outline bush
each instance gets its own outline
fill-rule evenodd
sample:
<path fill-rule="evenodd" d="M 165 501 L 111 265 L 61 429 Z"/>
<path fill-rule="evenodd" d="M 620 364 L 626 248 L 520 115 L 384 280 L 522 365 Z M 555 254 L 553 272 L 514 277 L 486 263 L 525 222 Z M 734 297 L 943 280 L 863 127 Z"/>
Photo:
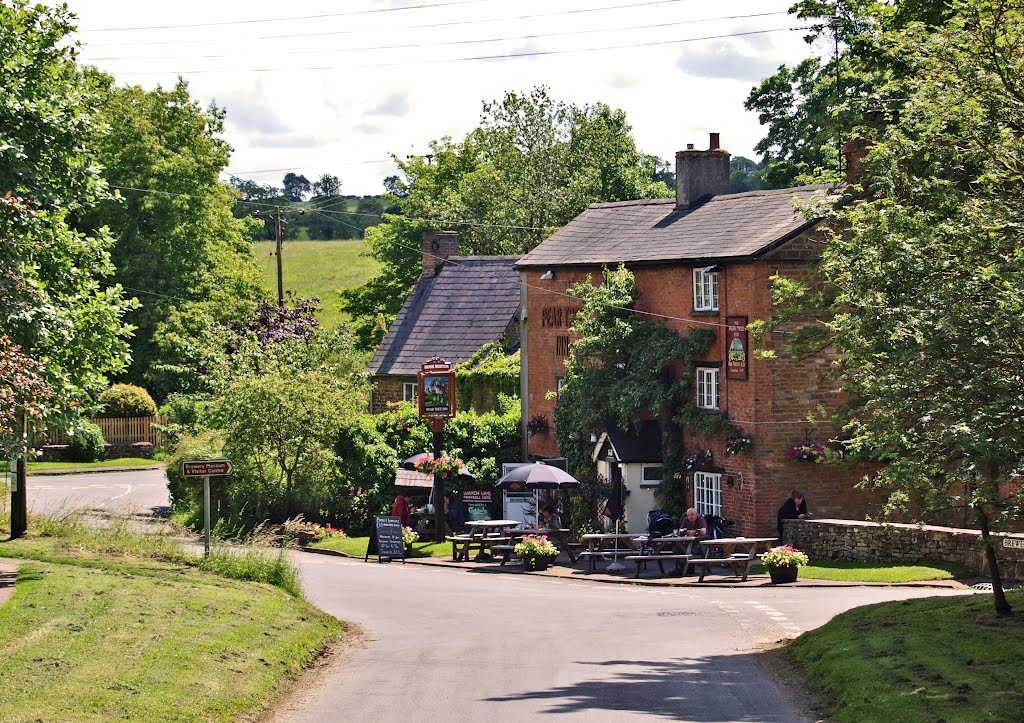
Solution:
<path fill-rule="evenodd" d="M 102 432 L 98 426 L 90 422 L 83 420 L 75 425 L 70 432 L 69 447 L 69 456 L 72 462 L 92 462 L 100 460 L 103 456 L 105 448 L 105 442 Z"/>
<path fill-rule="evenodd" d="M 168 459 L 165 474 L 168 480 L 168 488 L 172 509 L 177 513 L 185 515 L 193 511 L 202 511 L 202 480 L 194 478 L 190 480 L 181 475 L 181 461 L 221 458 L 223 441 L 216 432 L 207 432 L 199 435 L 182 438 L 175 451 Z M 224 477 L 211 477 L 211 487 L 212 515 L 216 521 L 218 506 L 215 501 L 224 496 L 228 478 Z"/>
<path fill-rule="evenodd" d="M 157 416 L 157 407 L 149 393 L 143 388 L 128 384 L 115 384 L 100 394 L 99 401 L 104 409 L 99 416 L 115 418 L 126 417 L 142 417 Z"/>

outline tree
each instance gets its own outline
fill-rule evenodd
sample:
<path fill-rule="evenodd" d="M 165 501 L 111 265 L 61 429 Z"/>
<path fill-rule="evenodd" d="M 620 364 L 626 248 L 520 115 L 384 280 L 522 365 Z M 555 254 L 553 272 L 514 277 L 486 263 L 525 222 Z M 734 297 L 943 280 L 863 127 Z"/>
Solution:
<path fill-rule="evenodd" d="M 599 103 L 581 108 L 553 100 L 543 86 L 527 94 L 507 93 L 502 100 L 484 104 L 480 124 L 459 143 L 447 137 L 431 142 L 429 154 L 404 160 L 394 157 L 404 177 L 389 179 L 388 187 L 397 193 L 389 198 L 400 208 L 401 214 L 385 215 L 383 222 L 365 232 L 371 255 L 383 264 L 380 274 L 361 287 L 342 293 L 343 306 L 352 316 L 361 343 L 368 348 L 379 342 L 420 273 L 420 237 L 424 231 L 455 228 L 460 234 L 460 254 L 523 254 L 585 209 L 588 203 L 672 195 L 664 184 L 654 181 L 654 159 L 637 151 L 624 112 Z"/>
<path fill-rule="evenodd" d="M 571 326 L 580 339 L 574 342 L 555 410 L 555 428 L 561 453 L 567 458 L 570 470 L 588 469 L 591 464 L 591 435 L 605 431 L 609 423 L 636 432 L 642 420 L 653 418 L 659 422 L 665 471 L 664 490 L 659 489 L 659 503 L 680 514 L 685 500 L 683 430 L 692 424 L 712 425 L 723 420 L 722 416 L 697 413 L 692 400 L 693 360 L 705 354 L 715 334 L 709 329 L 693 329 L 681 334 L 660 323 L 644 319 L 631 312 L 637 297 L 633 274 L 622 266 L 615 270 L 604 270 L 604 284 L 598 287 L 588 282 L 572 286 L 567 292 L 581 300 L 581 308 Z"/>
<path fill-rule="evenodd" d="M 0 5 L 0 45 L 3 49 L 0 77 L 0 238 L 0 324 L 5 337 L 3 354 L 7 364 L 23 364 L 24 377 L 3 383 L 23 412 L 35 412 L 42 422 L 66 419 L 91 405 L 96 394 L 108 385 L 107 376 L 122 371 L 129 359 L 125 337 L 132 331 L 122 318 L 131 306 L 120 287 L 101 281 L 113 272 L 108 250 L 113 240 L 105 229 L 93 230 L 82 222 L 83 215 L 108 194 L 86 142 L 96 129 L 95 90 L 75 65 L 76 50 L 65 41 L 73 29 L 67 9 L 30 6 L 20 1 Z M 39 404 L 47 391 L 53 398 L 44 407 Z"/>
<path fill-rule="evenodd" d="M 730 193 L 739 193 L 770 188 L 769 184 L 764 179 L 765 165 L 742 156 L 735 156 L 730 159 Z"/>
<path fill-rule="evenodd" d="M 186 81 L 179 80 L 173 88 L 147 91 L 137 86 L 115 87 L 112 78 L 93 71 L 93 78 L 103 91 L 101 118 L 108 126 L 90 139 L 103 163 L 107 182 L 122 190 L 120 196 L 100 204 L 86 218 L 94 227 L 108 226 L 117 238 L 111 252 L 117 270 L 114 278 L 140 297 L 140 307 L 128 318 L 138 327 L 132 342 L 133 363 L 125 380 L 150 388 L 160 399 L 188 384 L 173 371 L 178 366 L 190 364 L 186 348 L 161 342 L 161 334 L 179 337 L 186 329 L 179 325 L 190 314 L 201 314 L 217 327 L 246 317 L 263 293 L 260 274 L 252 254 L 251 237 L 263 224 L 253 218 L 235 219 L 232 210 L 236 199 L 231 187 L 218 179 L 227 164 L 232 150 L 221 137 L 224 113 L 214 106 L 203 110 L 191 97 Z M 244 190 L 254 196 L 276 189 L 243 185 Z"/>
<path fill-rule="evenodd" d="M 283 183 L 283 187 L 286 198 L 292 202 L 301 202 L 311 192 L 312 187 L 308 179 L 304 175 L 300 175 L 290 172 L 284 176 Z"/>
<path fill-rule="evenodd" d="M 317 181 L 312 184 L 312 190 L 314 198 L 329 200 L 341 195 L 342 189 L 342 185 L 338 177 L 324 173 Z"/>
<path fill-rule="evenodd" d="M 1001 0 L 965 0 L 951 4 L 953 16 L 941 27 L 913 23 L 897 32 L 878 31 L 878 42 L 912 70 L 897 120 L 882 130 L 861 128 L 871 149 L 862 186 L 831 213 L 834 231 L 821 263 L 822 293 L 791 282 L 779 288 L 784 299 L 807 298 L 804 308 L 818 307 L 831 341 L 841 350 L 841 378 L 852 401 L 845 411 L 850 449 L 884 464 L 869 483 L 889 488 L 888 510 L 923 516 L 950 509 L 968 510 L 977 525 L 993 583 L 995 612 L 1009 614 L 991 532 L 1021 518 L 1024 498 L 1012 476 L 1024 468 L 1024 343 L 1024 57 L 1019 50 L 1024 33 L 1024 10 Z"/>
<path fill-rule="evenodd" d="M 881 27 L 895 32 L 916 22 L 935 28 L 948 14 L 948 3 L 944 0 L 923 0 L 897 3 L 883 9 L 871 0 L 799 0 L 790 11 L 803 21 L 812 23 L 806 39 L 808 43 L 835 43 L 839 53 L 831 59 L 811 57 L 791 67 L 783 65 L 751 91 L 745 103 L 746 110 L 758 112 L 760 124 L 767 126 L 767 134 L 755 147 L 766 167 L 764 178 L 772 187 L 779 188 L 821 180 L 823 171 L 829 171 L 825 179 L 838 179 L 841 148 L 844 142 L 862 121 L 865 113 L 888 107 L 891 98 L 903 98 L 902 83 L 912 78 L 903 58 L 895 57 L 876 43 L 880 38 L 875 29 Z"/>

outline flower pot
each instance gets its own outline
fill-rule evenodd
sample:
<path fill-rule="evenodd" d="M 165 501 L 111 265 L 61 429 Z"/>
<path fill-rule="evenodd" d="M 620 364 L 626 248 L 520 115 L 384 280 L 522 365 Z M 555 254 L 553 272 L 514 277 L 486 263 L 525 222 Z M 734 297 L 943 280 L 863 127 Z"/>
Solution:
<path fill-rule="evenodd" d="M 769 566 L 768 571 L 770 575 L 772 583 L 777 584 L 791 583 L 797 580 L 799 566 L 794 565 L 788 566 Z"/>
<path fill-rule="evenodd" d="M 527 570 L 534 571 L 539 571 L 547 569 L 554 560 L 556 556 L 546 555 L 540 556 L 532 556 L 523 558 L 523 563 Z"/>

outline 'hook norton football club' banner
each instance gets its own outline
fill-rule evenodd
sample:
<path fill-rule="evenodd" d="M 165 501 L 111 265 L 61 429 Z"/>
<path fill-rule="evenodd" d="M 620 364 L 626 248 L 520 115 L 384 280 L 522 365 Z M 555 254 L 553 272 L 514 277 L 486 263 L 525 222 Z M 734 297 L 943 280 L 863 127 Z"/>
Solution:
<path fill-rule="evenodd" d="M 418 374 L 419 417 L 444 418 L 455 416 L 457 410 L 456 403 L 456 390 L 455 373 L 452 365 L 440 358 L 435 357 L 421 365 L 421 369 Z"/>
<path fill-rule="evenodd" d="M 747 329 L 748 317 L 726 317 L 726 355 L 727 379 L 746 380 L 748 376 L 748 333 Z"/>

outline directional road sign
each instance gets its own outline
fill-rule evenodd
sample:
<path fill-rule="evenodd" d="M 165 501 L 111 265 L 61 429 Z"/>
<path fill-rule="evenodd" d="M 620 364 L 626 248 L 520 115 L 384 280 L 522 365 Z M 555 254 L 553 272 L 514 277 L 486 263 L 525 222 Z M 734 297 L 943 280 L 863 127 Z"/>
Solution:
<path fill-rule="evenodd" d="M 182 475 L 187 477 L 223 476 L 231 474 L 233 468 L 230 460 L 200 460 L 196 461 L 182 461 Z"/>

